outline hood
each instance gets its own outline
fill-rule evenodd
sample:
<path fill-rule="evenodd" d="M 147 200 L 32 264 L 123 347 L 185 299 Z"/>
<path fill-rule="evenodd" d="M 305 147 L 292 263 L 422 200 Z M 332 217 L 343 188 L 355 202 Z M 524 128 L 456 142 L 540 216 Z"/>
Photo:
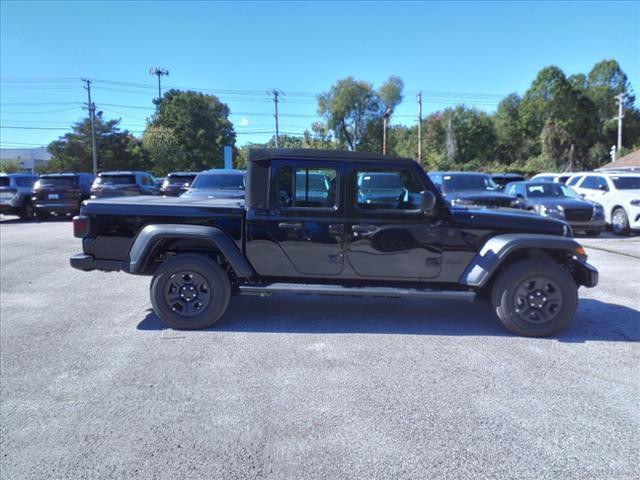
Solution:
<path fill-rule="evenodd" d="M 245 190 L 231 189 L 226 190 L 222 189 L 190 189 L 180 196 L 182 197 L 189 197 L 203 199 L 214 199 L 218 198 L 223 199 L 244 199 L 245 195 Z"/>
<path fill-rule="evenodd" d="M 520 233 L 543 234 L 566 236 L 571 236 L 571 230 L 568 224 L 561 220 L 541 216 L 534 212 L 519 210 L 503 210 L 484 208 L 474 208 L 454 207 L 450 209 L 459 227 L 463 229 L 482 230 L 504 233 Z"/>
<path fill-rule="evenodd" d="M 510 195 L 497 191 L 489 191 L 481 190 L 471 191 L 458 191 L 448 192 L 444 194 L 444 198 L 452 205 L 458 204 L 465 205 L 482 205 L 506 207 L 511 206 L 515 206 L 516 198 Z"/>
<path fill-rule="evenodd" d="M 534 206 L 543 205 L 546 207 L 561 207 L 564 209 L 593 209 L 593 202 L 588 201 L 579 199 L 571 198 L 561 198 L 543 197 L 541 198 L 529 199 L 529 204 Z"/>

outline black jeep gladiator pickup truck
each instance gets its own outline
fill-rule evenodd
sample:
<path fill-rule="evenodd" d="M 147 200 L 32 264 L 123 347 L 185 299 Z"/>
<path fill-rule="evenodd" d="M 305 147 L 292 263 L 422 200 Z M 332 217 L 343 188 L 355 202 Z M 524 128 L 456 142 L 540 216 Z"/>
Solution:
<path fill-rule="evenodd" d="M 568 325 L 577 307 L 579 286 L 595 287 L 599 273 L 587 263 L 584 249 L 573 239 L 570 227 L 565 222 L 522 211 L 491 208 L 449 206 L 420 165 L 413 160 L 361 153 L 275 149 L 249 152 L 246 201 L 190 198 L 127 197 L 85 201 L 80 215 L 74 218 L 74 235 L 83 239 L 83 253 L 71 257 L 71 266 L 81 270 L 123 271 L 151 277 L 150 299 L 157 315 L 168 326 L 181 329 L 203 328 L 212 325 L 223 315 L 233 294 L 266 295 L 284 291 L 311 294 L 438 298 L 472 301 L 478 297 L 490 298 L 496 314 L 507 329 L 519 335 L 538 336 L 551 335 Z"/>

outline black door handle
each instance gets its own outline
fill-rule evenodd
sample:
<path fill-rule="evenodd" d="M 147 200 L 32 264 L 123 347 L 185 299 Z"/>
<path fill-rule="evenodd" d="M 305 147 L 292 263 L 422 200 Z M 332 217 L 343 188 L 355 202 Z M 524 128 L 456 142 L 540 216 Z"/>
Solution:
<path fill-rule="evenodd" d="M 354 234 L 354 236 L 363 235 L 369 235 L 374 233 L 378 231 L 378 227 L 374 225 L 353 225 L 352 227 L 352 231 Z"/>
<path fill-rule="evenodd" d="M 284 229 L 298 229 L 302 228 L 302 223 L 296 222 L 280 222 L 278 225 L 279 228 Z"/>

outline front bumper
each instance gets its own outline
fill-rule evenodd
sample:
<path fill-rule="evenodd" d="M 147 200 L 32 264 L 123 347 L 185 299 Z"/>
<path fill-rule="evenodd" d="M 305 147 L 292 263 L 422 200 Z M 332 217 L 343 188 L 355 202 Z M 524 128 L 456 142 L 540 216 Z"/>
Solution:
<path fill-rule="evenodd" d="M 629 225 L 631 229 L 636 230 L 640 230 L 640 207 L 631 205 L 628 209 L 628 213 Z"/>
<path fill-rule="evenodd" d="M 584 222 L 567 221 L 571 227 L 573 231 L 597 230 L 602 231 L 606 228 L 606 221 L 603 217 L 596 220 L 592 220 Z"/>
<path fill-rule="evenodd" d="M 590 288 L 594 287 L 597 285 L 599 278 L 599 274 L 596 268 L 591 265 L 585 261 L 577 259 L 572 263 L 572 272 L 577 284 Z"/>

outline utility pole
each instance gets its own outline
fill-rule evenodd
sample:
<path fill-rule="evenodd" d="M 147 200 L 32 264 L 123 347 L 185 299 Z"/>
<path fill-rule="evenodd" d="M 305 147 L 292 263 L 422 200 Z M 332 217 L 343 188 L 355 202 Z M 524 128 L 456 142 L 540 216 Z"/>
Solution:
<path fill-rule="evenodd" d="M 273 98 L 275 110 L 274 119 L 275 117 L 275 144 L 276 148 L 279 148 L 279 127 L 278 120 L 278 101 L 280 93 L 277 89 L 274 89 L 270 92 L 273 96 Z"/>
<path fill-rule="evenodd" d="M 87 90 L 88 96 L 88 101 L 87 105 L 89 113 L 91 125 L 92 143 L 92 160 L 93 174 L 97 175 L 98 172 L 97 163 L 96 136 L 95 131 L 95 105 L 91 99 L 91 80 L 87 79 L 80 79 L 86 83 L 85 89 Z"/>
<path fill-rule="evenodd" d="M 620 94 L 615 97 L 618 103 L 618 114 L 617 118 L 618 122 L 617 150 L 619 153 L 622 148 L 622 120 L 624 116 L 623 111 L 623 101 L 624 95 Z"/>
<path fill-rule="evenodd" d="M 392 111 L 390 107 L 387 107 L 382 116 L 383 118 L 383 145 L 382 154 L 386 156 L 387 131 L 387 125 L 388 119 L 391 115 Z"/>
<path fill-rule="evenodd" d="M 168 76 L 169 75 L 169 71 L 161 67 L 152 67 L 150 70 L 150 75 L 154 75 L 157 76 L 158 82 L 158 99 L 160 99 L 162 95 L 161 90 L 161 78 L 164 74 L 164 76 Z"/>
<path fill-rule="evenodd" d="M 422 94 L 420 91 L 417 95 L 417 101 L 419 106 L 418 113 L 418 161 L 421 165 L 422 155 L 422 137 L 421 133 L 422 127 Z"/>

